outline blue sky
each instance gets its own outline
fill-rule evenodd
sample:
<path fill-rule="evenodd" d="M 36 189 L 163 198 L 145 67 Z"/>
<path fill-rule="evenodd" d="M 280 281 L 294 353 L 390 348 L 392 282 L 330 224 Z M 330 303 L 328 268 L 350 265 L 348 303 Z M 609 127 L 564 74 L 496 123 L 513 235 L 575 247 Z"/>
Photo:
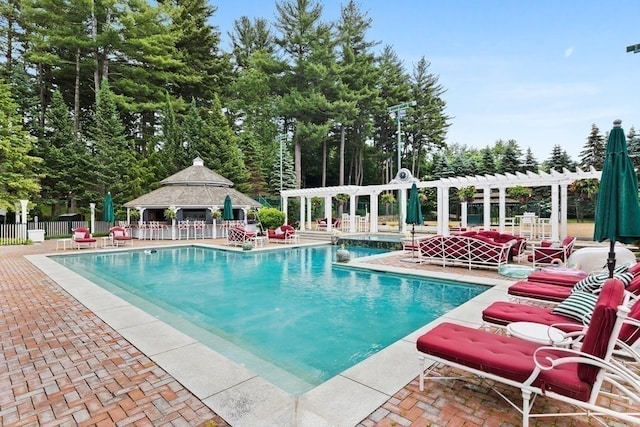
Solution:
<path fill-rule="evenodd" d="M 640 132 L 640 54 L 626 53 L 626 46 L 640 43 L 640 1 L 552 0 L 521 1 L 497 0 L 359 0 L 358 5 L 372 20 L 372 27 L 368 34 L 368 39 L 392 46 L 409 72 L 422 56 L 431 63 L 430 69 L 446 90 L 447 114 L 453 117 L 448 135 L 448 143 L 457 143 L 480 148 L 493 145 L 497 140 L 515 139 L 524 150 L 530 146 L 539 162 L 548 159 L 554 145 L 559 144 L 576 161 L 594 123 L 603 134 L 611 130 L 613 119 L 622 118 L 625 133 L 633 126 Z M 244 15 L 275 21 L 276 9 L 274 0 L 210 0 L 218 9 L 212 23 L 222 31 L 222 47 L 229 50 L 228 32 L 235 20 Z M 340 15 L 340 8 L 348 0 L 323 0 L 324 21 L 336 21 Z"/>

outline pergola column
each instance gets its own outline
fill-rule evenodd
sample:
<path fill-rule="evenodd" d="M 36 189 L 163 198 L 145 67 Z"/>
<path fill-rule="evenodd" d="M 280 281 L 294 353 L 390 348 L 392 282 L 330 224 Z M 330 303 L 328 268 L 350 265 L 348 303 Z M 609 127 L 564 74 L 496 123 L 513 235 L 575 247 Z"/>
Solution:
<path fill-rule="evenodd" d="M 307 207 L 306 212 L 306 220 L 305 218 L 307 228 L 312 231 L 312 201 L 313 197 L 308 197 L 306 200 Z"/>
<path fill-rule="evenodd" d="M 326 230 L 327 232 L 331 232 L 332 228 L 332 207 L 331 203 L 332 199 L 332 195 L 329 195 L 325 196 L 324 206 L 325 210 L 325 218 L 327 219 Z"/>
<path fill-rule="evenodd" d="M 505 233 L 505 227 L 506 205 L 506 187 L 500 187 L 499 190 L 499 229 L 500 233 Z"/>
<path fill-rule="evenodd" d="M 90 231 L 92 234 L 95 233 L 95 213 L 96 203 L 90 203 Z"/>
<path fill-rule="evenodd" d="M 467 223 L 468 217 L 467 219 L 468 213 L 468 203 L 465 199 L 465 201 L 461 201 L 461 225 L 462 229 L 467 227 Z"/>
<path fill-rule="evenodd" d="M 352 194 L 350 194 L 349 207 L 350 218 L 349 223 L 349 231 L 352 233 L 356 232 L 355 216 L 356 212 L 356 196 Z"/>
<path fill-rule="evenodd" d="M 551 227 L 551 240 L 555 242 L 560 240 L 559 237 L 559 220 L 558 216 L 559 212 L 559 189 L 557 184 L 553 184 L 551 187 L 551 213 L 550 217 Z"/>
<path fill-rule="evenodd" d="M 281 194 L 282 206 L 282 210 L 284 214 L 285 218 L 284 223 L 287 224 L 288 224 L 288 197 L 286 196 L 282 196 Z M 246 222 L 246 214 L 245 216 L 245 224 Z"/>
<path fill-rule="evenodd" d="M 485 230 L 489 230 L 491 225 L 491 202 L 490 198 L 491 194 L 491 187 L 487 187 L 483 189 L 483 227 Z"/>
<path fill-rule="evenodd" d="M 407 231 L 406 225 L 407 203 L 407 193 L 406 188 L 401 188 L 398 190 L 399 198 L 398 196 L 399 204 L 399 230 L 403 233 Z"/>
<path fill-rule="evenodd" d="M 374 233 L 378 233 L 378 217 L 379 203 L 378 199 L 380 192 L 371 192 L 370 195 L 370 231 Z"/>
<path fill-rule="evenodd" d="M 304 231 L 305 227 L 305 205 L 306 197 L 302 196 L 300 198 L 300 207 L 299 218 L 300 218 L 299 225 L 299 229 Z"/>
<path fill-rule="evenodd" d="M 560 238 L 563 239 L 567 236 L 568 232 L 567 229 L 567 225 L 568 205 L 567 201 L 568 193 L 567 195 L 568 189 L 568 183 L 561 183 L 560 186 L 560 221 Z"/>

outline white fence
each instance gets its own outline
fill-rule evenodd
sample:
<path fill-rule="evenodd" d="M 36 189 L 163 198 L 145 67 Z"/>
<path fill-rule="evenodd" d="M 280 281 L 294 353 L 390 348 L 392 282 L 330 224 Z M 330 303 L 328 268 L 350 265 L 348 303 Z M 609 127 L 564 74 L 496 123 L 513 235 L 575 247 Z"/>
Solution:
<path fill-rule="evenodd" d="M 45 238 L 57 238 L 70 237 L 72 233 L 72 229 L 79 227 L 89 227 L 88 221 L 46 221 L 44 222 L 30 222 L 26 224 L 0 224 L 0 245 L 19 244 L 24 244 L 30 238 L 29 235 L 34 235 L 33 230 L 44 230 L 44 234 Z M 94 234 L 98 235 L 102 234 L 106 235 L 110 229 L 110 224 L 103 221 L 96 221 L 94 225 Z"/>

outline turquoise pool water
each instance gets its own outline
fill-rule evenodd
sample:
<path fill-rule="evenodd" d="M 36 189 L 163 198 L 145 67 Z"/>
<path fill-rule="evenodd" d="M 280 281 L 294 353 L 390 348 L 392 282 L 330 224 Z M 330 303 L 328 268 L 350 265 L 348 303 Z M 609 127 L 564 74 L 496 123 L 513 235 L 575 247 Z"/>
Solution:
<path fill-rule="evenodd" d="M 368 357 L 487 289 L 483 286 L 356 270 L 333 265 L 337 246 L 291 248 L 287 250 L 251 252 L 228 251 L 194 246 L 190 247 L 158 248 L 154 254 L 138 250 L 52 257 L 54 260 L 199 340 L 229 358 L 243 365 L 292 394 L 299 395 Z M 349 248 L 353 256 L 376 254 L 384 251 L 366 248 Z"/>

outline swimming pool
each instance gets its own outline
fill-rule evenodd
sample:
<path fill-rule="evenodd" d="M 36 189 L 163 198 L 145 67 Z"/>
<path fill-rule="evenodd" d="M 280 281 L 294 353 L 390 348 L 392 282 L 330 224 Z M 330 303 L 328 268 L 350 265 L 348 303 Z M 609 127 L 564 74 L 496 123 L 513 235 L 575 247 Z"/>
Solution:
<path fill-rule="evenodd" d="M 52 257 L 54 260 L 190 335 L 229 358 L 244 365 L 289 393 L 299 395 L 382 349 L 487 289 L 486 287 L 342 268 L 333 266 L 336 247 L 304 247 L 278 251 L 247 252 L 229 251 L 194 246 L 158 249 L 153 255 L 140 250 Z M 354 255 L 381 253 L 369 249 L 350 248 Z"/>

